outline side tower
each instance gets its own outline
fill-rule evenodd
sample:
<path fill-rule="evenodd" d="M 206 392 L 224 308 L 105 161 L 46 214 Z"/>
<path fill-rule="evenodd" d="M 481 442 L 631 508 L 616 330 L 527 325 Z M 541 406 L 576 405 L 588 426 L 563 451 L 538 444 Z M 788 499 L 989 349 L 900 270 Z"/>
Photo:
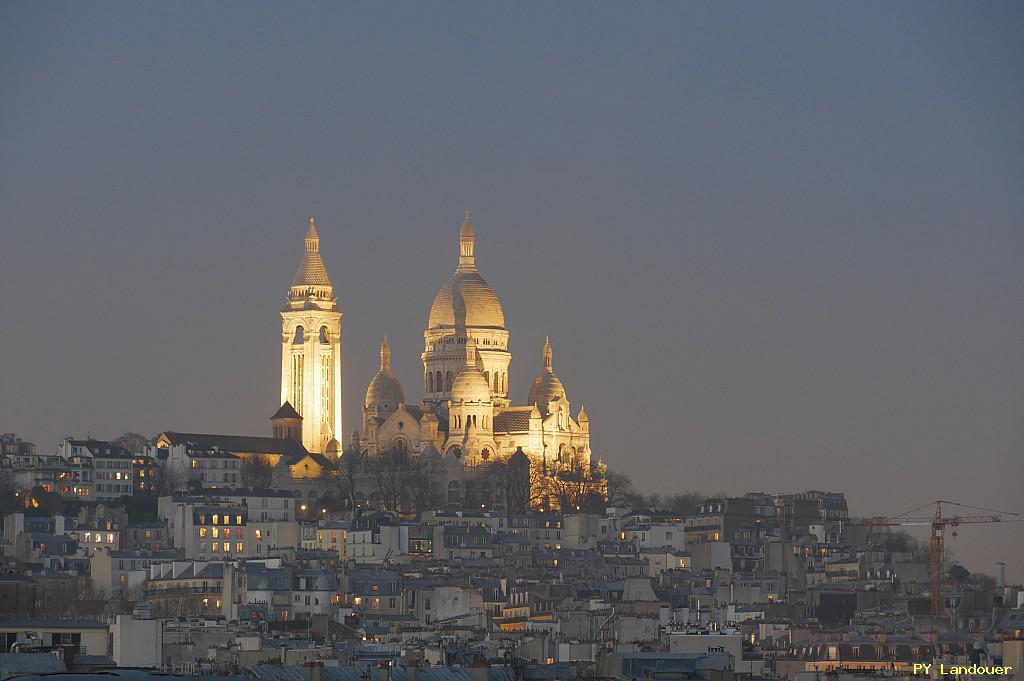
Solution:
<path fill-rule="evenodd" d="M 281 403 L 289 403 L 302 418 L 301 442 L 309 452 L 325 452 L 332 439 L 342 432 L 341 312 L 338 308 L 332 285 L 319 251 L 319 238 L 314 218 L 310 218 L 305 240 L 305 251 L 288 293 L 286 305 L 282 311 Z"/>

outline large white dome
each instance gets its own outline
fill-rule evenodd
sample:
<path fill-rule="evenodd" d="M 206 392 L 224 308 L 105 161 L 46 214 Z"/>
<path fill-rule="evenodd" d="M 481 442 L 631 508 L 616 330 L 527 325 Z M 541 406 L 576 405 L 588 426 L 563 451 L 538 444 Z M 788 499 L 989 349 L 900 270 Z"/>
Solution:
<path fill-rule="evenodd" d="M 442 286 L 433 301 L 428 318 L 428 329 L 458 326 L 504 328 L 505 320 L 502 306 L 494 291 L 477 270 L 475 262 L 475 235 L 467 213 L 466 218 L 460 229 L 460 252 L 458 268 Z"/>

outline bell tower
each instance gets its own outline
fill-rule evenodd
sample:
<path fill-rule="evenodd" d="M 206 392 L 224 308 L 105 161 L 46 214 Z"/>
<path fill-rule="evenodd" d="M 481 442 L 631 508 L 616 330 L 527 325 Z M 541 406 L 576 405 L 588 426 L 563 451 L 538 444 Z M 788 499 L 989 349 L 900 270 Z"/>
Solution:
<path fill-rule="evenodd" d="M 326 452 L 329 443 L 342 432 L 341 312 L 338 308 L 332 285 L 319 251 L 319 237 L 314 218 L 311 217 L 305 239 L 305 251 L 288 293 L 286 305 L 282 311 L 281 404 L 289 403 L 301 418 L 301 442 L 309 452 Z"/>

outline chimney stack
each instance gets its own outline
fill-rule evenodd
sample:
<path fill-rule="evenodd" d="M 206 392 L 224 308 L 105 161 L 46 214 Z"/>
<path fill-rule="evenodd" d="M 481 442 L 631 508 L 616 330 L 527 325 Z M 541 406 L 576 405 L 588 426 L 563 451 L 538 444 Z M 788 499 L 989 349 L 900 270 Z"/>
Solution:
<path fill-rule="evenodd" d="M 1005 586 L 1005 570 L 1006 564 L 1001 561 L 996 563 L 996 587 L 1001 588 Z"/>

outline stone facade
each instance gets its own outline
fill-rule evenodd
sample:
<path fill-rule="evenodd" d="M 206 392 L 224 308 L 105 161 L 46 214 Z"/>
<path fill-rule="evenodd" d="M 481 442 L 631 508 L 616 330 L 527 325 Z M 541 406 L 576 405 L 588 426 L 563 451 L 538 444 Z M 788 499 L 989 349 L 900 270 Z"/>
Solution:
<path fill-rule="evenodd" d="M 361 451 L 371 455 L 385 451 L 404 451 L 414 456 L 437 449 L 445 459 L 455 459 L 470 467 L 495 457 L 506 458 L 520 448 L 536 463 L 589 468 L 591 461 L 589 420 L 582 406 L 574 419 L 564 387 L 553 371 L 553 350 L 549 339 L 544 345 L 540 370 L 525 405 L 513 405 L 508 394 L 508 371 L 512 357 L 509 347 L 509 337 L 500 300 L 480 274 L 475 261 L 475 232 L 467 214 L 460 229 L 458 265 L 453 275 L 442 285 L 430 308 L 422 356 L 424 397 L 418 406 L 406 404 L 403 389 L 391 371 L 390 348 L 386 339 L 381 349 L 381 367 L 367 390 L 363 413 L 363 432 L 358 445 Z"/>
<path fill-rule="evenodd" d="M 306 237 L 306 251 L 291 287 L 282 319 L 281 409 L 272 417 L 274 437 L 286 439 L 300 433 L 302 444 L 311 452 L 322 452 L 332 461 L 352 455 L 361 468 L 385 452 L 407 461 L 429 462 L 438 475 L 434 485 L 443 506 L 469 496 L 469 486 L 478 478 L 487 478 L 488 464 L 506 460 L 520 449 L 537 470 L 587 470 L 591 468 L 589 417 L 581 406 L 574 417 L 565 387 L 554 372 L 552 344 L 546 340 L 541 355 L 540 367 L 525 404 L 514 405 L 509 395 L 510 337 L 500 299 L 477 269 L 475 231 L 467 213 L 458 236 L 458 264 L 453 274 L 442 284 L 429 310 L 421 360 L 423 368 L 423 398 L 417 403 L 407 401 L 405 390 L 393 372 L 390 344 L 386 337 L 381 345 L 379 370 L 367 386 L 362 411 L 362 432 L 353 432 L 343 453 L 336 437 L 341 426 L 341 315 L 319 252 L 319 237 L 312 219 Z M 324 488 L 317 483 L 304 492 L 316 495 Z"/>

